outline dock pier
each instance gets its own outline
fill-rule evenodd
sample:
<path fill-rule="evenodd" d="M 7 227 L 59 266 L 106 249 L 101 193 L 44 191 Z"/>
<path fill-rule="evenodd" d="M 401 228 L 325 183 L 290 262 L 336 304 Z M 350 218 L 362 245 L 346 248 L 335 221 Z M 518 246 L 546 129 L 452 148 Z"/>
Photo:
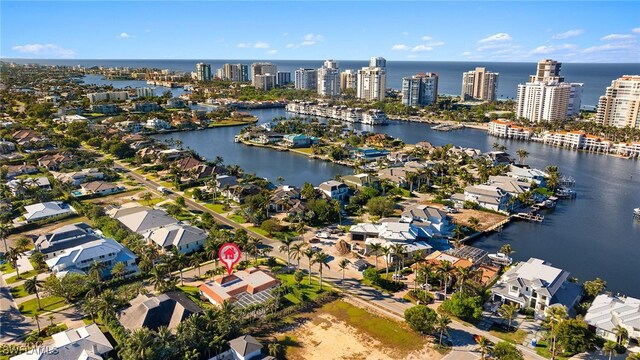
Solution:
<path fill-rule="evenodd" d="M 528 212 L 530 213 L 518 213 L 511 215 L 514 218 L 521 219 L 527 221 L 538 222 L 542 223 L 544 219 L 544 216 L 533 212 Z"/>

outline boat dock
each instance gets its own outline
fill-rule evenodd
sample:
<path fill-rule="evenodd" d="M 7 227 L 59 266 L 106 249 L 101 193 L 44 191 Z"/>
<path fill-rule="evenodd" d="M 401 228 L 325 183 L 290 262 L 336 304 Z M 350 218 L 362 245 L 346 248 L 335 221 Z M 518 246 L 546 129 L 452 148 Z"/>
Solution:
<path fill-rule="evenodd" d="M 542 223 L 544 219 L 544 216 L 533 212 L 528 212 L 530 213 L 518 213 L 511 215 L 511 217 L 528 221 L 537 222 L 538 222 Z"/>
<path fill-rule="evenodd" d="M 462 124 L 440 124 L 431 127 L 432 130 L 443 131 L 450 131 L 464 129 L 466 125 Z"/>

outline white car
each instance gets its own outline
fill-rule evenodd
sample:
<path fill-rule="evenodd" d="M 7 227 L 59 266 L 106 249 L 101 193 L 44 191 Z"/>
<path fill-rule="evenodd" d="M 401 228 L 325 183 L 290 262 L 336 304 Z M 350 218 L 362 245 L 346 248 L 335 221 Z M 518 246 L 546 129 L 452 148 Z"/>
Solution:
<path fill-rule="evenodd" d="M 330 237 L 328 233 L 326 232 L 320 232 L 315 235 L 319 238 L 326 239 L 328 239 Z"/>

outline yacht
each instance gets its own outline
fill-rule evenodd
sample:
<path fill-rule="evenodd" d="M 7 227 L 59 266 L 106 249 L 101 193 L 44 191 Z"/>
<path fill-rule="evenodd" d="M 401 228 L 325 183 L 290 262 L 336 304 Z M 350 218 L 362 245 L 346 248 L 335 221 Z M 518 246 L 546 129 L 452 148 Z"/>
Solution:
<path fill-rule="evenodd" d="M 500 252 L 493 254 L 489 254 L 488 257 L 496 264 L 504 266 L 507 266 L 512 264 L 513 260 L 505 254 Z"/>

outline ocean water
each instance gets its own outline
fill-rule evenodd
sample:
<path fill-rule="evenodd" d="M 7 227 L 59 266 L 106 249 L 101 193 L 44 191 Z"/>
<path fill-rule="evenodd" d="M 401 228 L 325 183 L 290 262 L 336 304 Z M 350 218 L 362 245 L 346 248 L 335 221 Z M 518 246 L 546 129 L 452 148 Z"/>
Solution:
<path fill-rule="evenodd" d="M 387 87 L 400 90 L 403 77 L 425 72 L 434 72 L 439 74 L 439 93 L 459 95 L 461 91 L 462 73 L 471 70 L 479 66 L 484 66 L 490 71 L 499 73 L 498 97 L 504 99 L 512 99 L 516 97 L 517 85 L 526 82 L 529 76 L 536 71 L 536 63 L 487 62 L 399 61 L 387 61 Z M 210 60 L 203 59 L 181 60 L 62 60 L 2 59 L 22 63 L 35 63 L 57 65 L 70 65 L 141 68 L 145 67 L 190 72 L 195 70 L 195 63 L 204 62 L 210 64 L 213 72 L 225 63 L 244 63 L 249 64 L 260 61 L 268 61 L 278 65 L 278 71 L 287 71 L 292 72 L 299 67 L 310 68 L 318 68 L 322 66 L 324 60 Z M 633 75 L 640 74 L 640 63 L 624 64 L 607 64 L 563 63 L 561 73 L 567 82 L 573 82 L 584 83 L 582 106 L 590 106 L 597 105 L 598 99 L 613 80 L 623 75 Z M 369 64 L 367 58 L 360 61 L 346 60 L 338 60 L 340 69 L 358 69 Z"/>

